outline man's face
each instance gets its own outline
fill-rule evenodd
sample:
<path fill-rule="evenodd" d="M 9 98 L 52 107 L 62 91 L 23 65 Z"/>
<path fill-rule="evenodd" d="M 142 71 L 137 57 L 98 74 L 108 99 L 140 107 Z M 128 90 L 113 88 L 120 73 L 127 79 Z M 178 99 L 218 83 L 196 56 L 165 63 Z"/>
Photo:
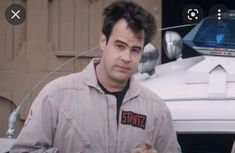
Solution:
<path fill-rule="evenodd" d="M 128 79 L 131 75 L 137 71 L 138 64 L 140 60 L 141 57 L 144 44 L 144 40 L 143 36 L 140 38 L 136 36 L 128 26 L 125 20 L 121 18 L 114 26 L 111 34 L 108 41 L 104 34 L 102 35 L 100 39 L 100 45 L 103 52 L 102 54 L 102 58 L 101 60 L 103 68 L 105 72 L 104 72 L 107 78 L 112 80 L 113 81 L 122 83 L 128 80 Z"/>

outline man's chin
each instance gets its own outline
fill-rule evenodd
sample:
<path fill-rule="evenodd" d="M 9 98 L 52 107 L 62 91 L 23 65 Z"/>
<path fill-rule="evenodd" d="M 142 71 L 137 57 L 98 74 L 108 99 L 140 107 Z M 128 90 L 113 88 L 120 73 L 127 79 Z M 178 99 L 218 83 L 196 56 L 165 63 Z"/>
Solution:
<path fill-rule="evenodd" d="M 124 72 L 126 73 L 118 71 L 117 71 L 114 73 L 112 73 L 112 76 L 115 81 L 121 83 L 126 83 L 127 80 L 128 82 L 129 77 L 130 79 L 131 73 L 129 72 Z"/>
<path fill-rule="evenodd" d="M 130 77 L 131 76 L 124 76 L 119 75 L 115 76 L 115 78 L 116 82 L 123 83 L 121 84 L 126 83 L 126 80 L 127 82 Z"/>

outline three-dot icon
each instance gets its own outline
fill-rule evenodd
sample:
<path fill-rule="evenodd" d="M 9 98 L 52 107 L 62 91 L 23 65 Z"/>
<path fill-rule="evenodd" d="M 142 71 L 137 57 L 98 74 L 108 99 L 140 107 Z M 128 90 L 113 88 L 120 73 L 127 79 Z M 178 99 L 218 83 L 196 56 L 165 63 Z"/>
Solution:
<path fill-rule="evenodd" d="M 221 20 L 221 9 L 216 10 L 218 11 L 218 20 Z"/>
<path fill-rule="evenodd" d="M 215 4 L 217 5 L 214 5 L 210 8 L 209 12 L 209 16 L 214 16 L 219 20 L 221 20 L 223 17 L 223 13 L 227 12 L 229 9 L 223 4 Z"/>

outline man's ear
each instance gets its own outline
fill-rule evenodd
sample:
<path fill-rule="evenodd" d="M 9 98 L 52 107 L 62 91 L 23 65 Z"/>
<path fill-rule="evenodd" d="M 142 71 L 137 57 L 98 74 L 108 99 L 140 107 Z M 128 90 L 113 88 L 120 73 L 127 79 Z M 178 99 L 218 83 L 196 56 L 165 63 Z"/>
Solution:
<path fill-rule="evenodd" d="M 104 50 L 106 46 L 106 40 L 107 42 L 106 37 L 103 33 L 100 37 L 100 47 L 102 51 Z"/>

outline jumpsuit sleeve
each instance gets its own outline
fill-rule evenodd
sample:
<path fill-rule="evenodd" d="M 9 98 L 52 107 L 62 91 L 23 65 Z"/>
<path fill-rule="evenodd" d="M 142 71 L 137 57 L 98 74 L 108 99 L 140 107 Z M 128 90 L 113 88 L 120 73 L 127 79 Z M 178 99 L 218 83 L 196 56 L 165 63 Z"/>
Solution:
<path fill-rule="evenodd" d="M 51 98 L 47 93 L 49 92 L 44 90 L 42 90 L 40 94 L 38 96 L 33 103 L 24 126 L 16 141 L 16 142 L 13 146 L 10 151 L 10 153 L 26 153 L 24 152 L 31 153 L 59 153 L 58 149 L 53 147 L 53 144 L 56 126 L 57 120 L 57 110 L 55 102 L 56 102 L 56 99 Z"/>
<path fill-rule="evenodd" d="M 168 106 L 164 106 L 163 109 L 164 110 L 156 123 L 156 131 L 157 135 L 155 138 L 155 147 L 158 152 L 159 153 L 181 153 L 181 149 L 178 143 L 175 129 L 174 128 L 172 118 L 170 112 L 167 107 Z"/>

